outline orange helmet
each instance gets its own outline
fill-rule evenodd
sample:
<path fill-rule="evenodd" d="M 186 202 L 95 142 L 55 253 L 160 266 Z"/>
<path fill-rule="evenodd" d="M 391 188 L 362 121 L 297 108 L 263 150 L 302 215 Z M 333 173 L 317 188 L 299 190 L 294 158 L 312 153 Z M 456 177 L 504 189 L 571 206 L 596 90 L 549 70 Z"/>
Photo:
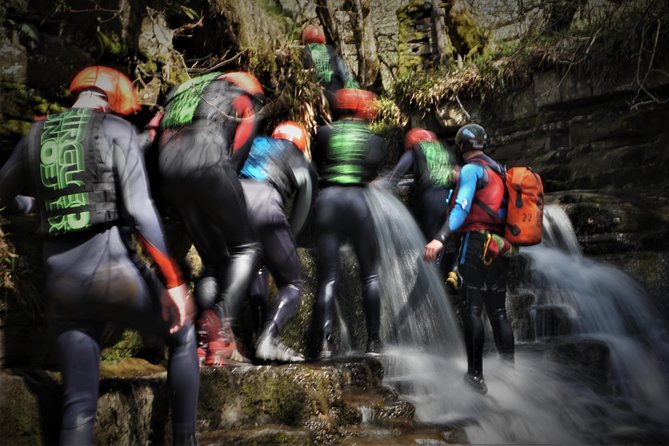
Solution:
<path fill-rule="evenodd" d="M 326 42 L 325 36 L 323 31 L 321 27 L 317 25 L 312 24 L 305 27 L 302 33 L 302 44 L 315 43 L 325 44 Z"/>
<path fill-rule="evenodd" d="M 305 152 L 308 146 L 309 140 L 307 132 L 303 125 L 293 121 L 284 121 L 277 125 L 270 136 L 275 139 L 283 139 L 292 142 L 300 151 Z"/>
<path fill-rule="evenodd" d="M 243 89 L 252 96 L 257 94 L 264 95 L 264 91 L 261 84 L 255 76 L 250 73 L 238 71 L 240 72 L 231 72 L 223 74 L 217 78 L 219 79 L 227 81 Z"/>
<path fill-rule="evenodd" d="M 416 144 L 422 141 L 437 141 L 436 134 L 430 131 L 420 128 L 413 128 L 408 131 L 405 137 L 405 150 L 409 150 Z"/>
<path fill-rule="evenodd" d="M 360 89 L 344 88 L 336 91 L 334 102 L 334 108 L 346 115 L 350 115 L 357 118 L 371 120 L 376 116 L 377 110 L 376 102 L 377 96 L 373 92 Z"/>
<path fill-rule="evenodd" d="M 106 96 L 111 110 L 118 114 L 125 115 L 139 111 L 141 107 L 136 89 L 128 77 L 116 70 L 105 66 L 91 66 L 80 71 L 73 79 L 70 85 L 69 89 L 74 93 L 89 89 L 96 89 L 103 92 Z"/>

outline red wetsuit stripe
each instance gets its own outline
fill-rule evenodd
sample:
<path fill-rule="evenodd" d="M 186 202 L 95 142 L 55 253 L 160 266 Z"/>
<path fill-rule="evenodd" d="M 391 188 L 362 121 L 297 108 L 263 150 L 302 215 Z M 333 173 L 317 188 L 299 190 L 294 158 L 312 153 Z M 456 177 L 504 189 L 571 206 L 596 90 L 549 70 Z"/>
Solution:
<path fill-rule="evenodd" d="M 254 128 L 255 122 L 253 108 L 250 97 L 242 94 L 233 100 L 233 105 L 242 119 L 241 123 L 237 127 L 235 133 L 233 147 L 233 152 L 243 146 L 248 140 L 252 134 Z"/>
<path fill-rule="evenodd" d="M 171 258 L 163 253 L 151 244 L 143 237 L 140 234 L 139 239 L 146 251 L 159 267 L 165 279 L 165 285 L 167 289 L 170 289 L 179 286 L 184 283 L 178 268 Z"/>

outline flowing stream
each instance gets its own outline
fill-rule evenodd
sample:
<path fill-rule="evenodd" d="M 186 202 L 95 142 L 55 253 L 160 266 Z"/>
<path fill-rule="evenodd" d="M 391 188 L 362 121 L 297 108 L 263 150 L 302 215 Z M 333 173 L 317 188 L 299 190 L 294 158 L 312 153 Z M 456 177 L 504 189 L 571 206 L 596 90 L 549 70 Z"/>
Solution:
<path fill-rule="evenodd" d="M 462 378 L 467 366 L 460 325 L 451 305 L 451 299 L 435 266 L 426 264 L 420 259 L 425 241 L 404 204 L 388 191 L 371 188 L 368 196 L 382 252 L 382 328 L 387 348 L 383 358 L 386 384 L 394 387 L 416 406 L 416 419 L 424 423 L 463 426 L 472 444 L 620 444 L 669 443 L 669 345 L 665 323 L 659 320 L 642 288 L 621 270 L 583 257 L 568 218 L 559 207 L 548 206 L 545 211 L 545 237 L 541 245 L 520 249 L 528 261 L 527 276 L 522 291 L 535 297 L 528 310 L 534 328 L 536 341 L 517 343 L 514 367 L 499 361 L 495 349 L 488 349 L 484 361 L 484 373 L 489 389 L 488 395 L 480 395 L 467 388 Z M 593 358 L 603 351 L 594 374 L 604 378 L 605 385 L 593 383 L 593 370 L 573 366 L 579 357 L 566 362 L 549 353 L 562 345 L 583 347 L 587 359 L 589 345 L 594 347 Z M 561 330 L 542 322 L 548 313 L 563 322 Z M 492 334 L 488 328 L 486 343 L 491 345 Z"/>

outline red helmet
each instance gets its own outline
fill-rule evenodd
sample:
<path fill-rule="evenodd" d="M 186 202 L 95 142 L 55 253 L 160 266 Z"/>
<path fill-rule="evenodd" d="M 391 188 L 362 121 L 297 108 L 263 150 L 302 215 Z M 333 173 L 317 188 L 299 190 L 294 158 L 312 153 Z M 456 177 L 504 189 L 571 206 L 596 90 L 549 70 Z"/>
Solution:
<path fill-rule="evenodd" d="M 253 75 L 247 72 L 243 72 L 231 72 L 223 74 L 217 78 L 219 79 L 227 81 L 243 89 L 252 96 L 257 94 L 264 95 L 264 91 L 258 79 Z"/>
<path fill-rule="evenodd" d="M 303 152 L 305 152 L 308 146 L 309 138 L 306 130 L 303 125 L 293 121 L 284 121 L 277 125 L 271 135 L 272 138 L 277 139 L 283 139 L 292 142 L 297 148 Z"/>
<path fill-rule="evenodd" d="M 326 42 L 325 36 L 323 31 L 321 27 L 317 25 L 312 24 L 305 27 L 302 33 L 302 44 L 315 43 L 325 44 Z"/>
<path fill-rule="evenodd" d="M 360 89 L 345 88 L 335 91 L 334 108 L 339 111 L 357 118 L 371 120 L 376 116 L 377 110 L 376 102 L 377 96 L 373 92 Z"/>
<path fill-rule="evenodd" d="M 97 89 L 105 94 L 111 110 L 118 114 L 125 115 L 139 111 L 141 108 L 137 91 L 129 78 L 117 70 L 103 66 L 91 66 L 80 71 L 73 79 L 70 85 L 69 89 L 74 93 L 89 89 Z"/>
<path fill-rule="evenodd" d="M 416 144 L 422 141 L 437 141 L 436 134 L 430 131 L 420 128 L 413 128 L 408 131 L 405 137 L 405 150 L 409 150 Z"/>

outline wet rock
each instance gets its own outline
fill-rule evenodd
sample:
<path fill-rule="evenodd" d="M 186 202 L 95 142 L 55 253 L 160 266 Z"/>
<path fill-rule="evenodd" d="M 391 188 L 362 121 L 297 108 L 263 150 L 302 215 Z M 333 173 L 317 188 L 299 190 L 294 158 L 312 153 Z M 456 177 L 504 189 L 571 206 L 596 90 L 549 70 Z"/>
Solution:
<path fill-rule="evenodd" d="M 413 423 L 414 407 L 409 402 L 400 400 L 395 391 L 382 385 L 383 370 L 377 359 L 364 357 L 347 357 L 327 362 L 296 365 L 254 365 L 201 370 L 201 380 L 197 427 L 201 444 L 339 444 L 349 428 L 363 422 L 357 402 L 364 401 L 374 406 L 375 414 L 370 424 L 408 428 Z M 160 366 L 136 358 L 102 366 L 96 425 L 94 431 L 95 442 L 101 444 L 163 444 L 171 442 L 171 432 L 165 370 Z M 31 444 L 57 441 L 60 419 L 60 374 L 36 369 L 22 369 L 18 371 L 0 371 L 0 432 L 9 444 Z"/>

